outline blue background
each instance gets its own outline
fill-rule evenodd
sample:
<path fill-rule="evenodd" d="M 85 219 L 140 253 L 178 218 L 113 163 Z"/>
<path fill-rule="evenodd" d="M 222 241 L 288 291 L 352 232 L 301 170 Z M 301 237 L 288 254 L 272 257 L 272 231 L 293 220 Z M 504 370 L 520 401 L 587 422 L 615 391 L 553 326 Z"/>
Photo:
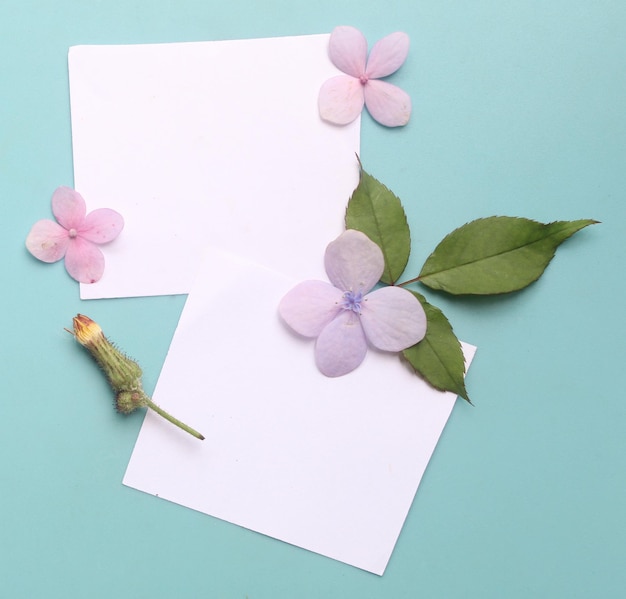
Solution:
<path fill-rule="evenodd" d="M 624 305 L 626 158 L 626 3 L 621 0 L 398 0 L 372 1 L 186 0 L 4 0 L 0 6 L 0 178 L 2 274 L 0 441 L 0 596 L 14 598 L 47 597 L 134 598 L 197 597 L 238 599 L 428 597 L 437 598 L 622 597 L 626 583 L 626 480 L 626 407 L 622 386 L 626 359 Z M 413 272 L 448 231 L 474 218 L 495 214 L 520 215 L 543 221 L 590 218 L 602 221 L 563 244 L 542 280 L 519 294 L 499 298 L 454 300 L 429 292 L 427 297 L 447 313 L 459 337 L 480 347 L 467 381 L 475 408 L 459 401 L 432 459 L 387 570 L 382 578 L 123 487 L 121 480 L 142 420 L 142 414 L 116 415 L 105 380 L 63 327 L 70 327 L 72 315 L 83 311 L 102 324 L 107 334 L 143 364 L 147 391 L 152 391 L 185 300 L 184 296 L 83 302 L 61 263 L 49 266 L 32 259 L 23 246 L 33 222 L 50 216 L 49 198 L 57 185 L 73 183 L 66 58 L 70 45 L 218 40 L 330 32 L 338 24 L 355 25 L 373 42 L 396 29 L 408 32 L 413 43 L 407 63 L 390 80 L 410 92 L 415 110 L 407 128 L 387 131 L 363 115 L 362 160 L 366 169 L 393 189 L 407 208 L 414 239 Z"/>

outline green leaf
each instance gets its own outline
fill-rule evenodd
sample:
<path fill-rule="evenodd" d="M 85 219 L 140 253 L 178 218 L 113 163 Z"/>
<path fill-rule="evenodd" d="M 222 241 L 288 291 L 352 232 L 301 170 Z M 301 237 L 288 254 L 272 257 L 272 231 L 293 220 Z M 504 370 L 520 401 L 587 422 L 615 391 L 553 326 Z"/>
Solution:
<path fill-rule="evenodd" d="M 446 236 L 426 261 L 417 280 L 433 289 L 442 290 L 452 294 L 474 294 L 481 295 L 506 293 L 522 289 L 539 278 L 553 257 L 557 248 L 562 242 L 581 229 L 598 221 L 591 220 L 561 221 L 545 224 L 523 218 L 495 216 L 472 221 Z"/>
<path fill-rule="evenodd" d="M 421 294 L 411 291 L 421 303 L 427 316 L 427 330 L 425 338 L 417 344 L 403 351 L 402 354 L 418 374 L 433 387 L 442 391 L 451 391 L 471 403 L 466 390 L 464 378 L 465 370 L 465 362 L 460 342 L 455 335 L 449 322 L 440 309 L 428 303 Z"/>
<path fill-rule="evenodd" d="M 348 203 L 345 219 L 346 228 L 359 230 L 365 234 L 381 248 L 385 262 L 385 269 L 380 280 L 387 284 L 394 284 L 403 273 L 409 258 L 411 242 L 409 228 L 404 210 L 400 201 L 389 189 L 373 177 L 361 169 L 359 183 Z"/>

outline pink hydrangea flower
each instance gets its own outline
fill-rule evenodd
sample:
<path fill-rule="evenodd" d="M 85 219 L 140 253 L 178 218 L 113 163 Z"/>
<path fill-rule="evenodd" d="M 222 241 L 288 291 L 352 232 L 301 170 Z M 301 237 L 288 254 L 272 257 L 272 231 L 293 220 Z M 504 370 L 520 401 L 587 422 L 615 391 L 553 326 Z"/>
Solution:
<path fill-rule="evenodd" d="M 393 33 L 379 40 L 373 47 L 368 58 L 367 53 L 367 42 L 363 34 L 357 29 L 347 26 L 341 26 L 334 29 L 330 36 L 329 49 L 329 56 L 334 65 L 346 74 L 334 77 L 326 81 L 320 89 L 318 104 L 321 117 L 325 120 L 338 125 L 345 125 L 355 120 L 365 105 L 373 118 L 380 123 L 389 127 L 403 126 L 408 122 L 411 111 L 411 102 L 408 94 L 396 86 L 380 80 L 398 70 L 406 59 L 409 48 L 409 38 L 407 34 L 400 32 Z"/>
<path fill-rule="evenodd" d="M 30 253 L 38 259 L 50 263 L 55 262 L 65 257 L 65 267 L 70 276 L 82 283 L 94 283 L 102 277 L 105 263 L 103 254 L 97 246 L 114 240 L 123 229 L 124 223 L 122 216 L 114 210 L 106 208 L 97 209 L 87 215 L 85 201 L 79 193 L 70 188 L 62 186 L 56 189 L 52 197 L 52 210 L 57 222 L 46 219 L 36 222 L 27 237 L 26 246 Z"/>
<path fill-rule="evenodd" d="M 425 313 L 418 299 L 407 290 L 394 286 L 387 286 L 371 291 L 380 279 L 384 269 L 384 259 L 381 249 L 364 234 L 355 230 L 347 230 L 327 247 L 325 255 L 325 269 L 332 284 L 323 281 L 311 280 L 301 283 L 288 292 L 279 305 L 279 312 L 284 321 L 296 332 L 306 337 L 316 338 L 315 355 L 317 366 L 324 375 L 335 377 L 349 373 L 362 363 L 369 344 L 382 351 L 399 352 L 421 341 L 425 336 L 427 324 Z"/>

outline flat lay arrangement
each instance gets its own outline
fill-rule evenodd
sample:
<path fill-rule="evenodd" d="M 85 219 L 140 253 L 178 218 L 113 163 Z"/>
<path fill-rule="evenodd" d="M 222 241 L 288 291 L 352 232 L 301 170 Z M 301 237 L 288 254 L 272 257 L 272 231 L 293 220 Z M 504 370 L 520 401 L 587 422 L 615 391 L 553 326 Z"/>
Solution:
<path fill-rule="evenodd" d="M 333 378 L 349 374 L 363 363 L 369 346 L 386 354 L 400 354 L 423 380 L 441 392 L 455 393 L 470 401 L 464 383 L 466 357 L 446 317 L 420 294 L 404 288 L 415 282 L 456 294 L 500 294 L 518 290 L 535 281 L 543 272 L 561 242 L 596 220 L 560 221 L 546 225 L 515 217 L 493 217 L 468 223 L 445 238 L 426 261 L 418 277 L 400 283 L 411 252 L 411 233 L 402 202 L 384 185 L 362 169 L 345 211 L 346 230 L 327 246 L 323 263 L 330 282 L 310 279 L 293 287 L 270 312 L 259 310 L 269 286 L 260 282 L 252 300 L 226 273 L 204 282 L 208 293 L 198 310 L 193 300 L 200 291 L 191 289 L 177 329 L 183 329 L 189 312 L 193 313 L 195 335 L 176 334 L 155 393 L 164 399 L 155 403 L 144 393 L 139 365 L 111 346 L 98 324 L 82 314 L 74 318 L 74 335 L 104 371 L 114 391 L 117 411 L 127 414 L 146 406 L 201 441 L 206 437 L 159 406 L 162 401 L 172 411 L 179 405 L 215 437 L 216 425 L 205 418 L 216 409 L 215 394 L 227 400 L 227 412 L 241 435 L 254 407 L 249 405 L 251 393 L 234 382 L 241 357 L 235 348 L 219 358 L 204 353 L 208 342 L 196 334 L 207 325 L 206 337 L 218 338 L 222 347 L 252 344 L 244 335 L 270 342 L 260 321 L 280 318 L 298 335 L 315 338 L 315 361 L 319 372 L 303 370 L 284 357 L 279 364 L 283 372 L 294 368 L 299 377 L 281 391 L 280 374 L 268 378 L 277 358 L 276 349 L 266 357 L 263 372 L 250 379 L 274 395 L 281 393 L 291 402 L 297 387 L 315 388 L 321 375 Z M 226 480 L 215 481 L 217 445 L 205 443 L 203 454 L 168 451 L 172 473 L 163 464 L 163 452 L 153 445 L 147 457 L 141 452 L 152 425 L 148 420 L 136 446 L 124 483 L 382 575 L 421 475 L 417 465 L 426 464 L 435 444 L 425 446 L 420 457 L 408 443 L 387 458 L 392 464 L 404 462 L 403 451 L 415 466 L 405 480 L 408 490 L 394 498 L 375 495 L 366 517 L 338 542 L 335 529 L 345 529 L 353 503 L 344 498 L 363 495 L 359 480 L 351 481 L 342 493 L 344 501 L 328 505 L 324 521 L 334 523 L 323 535 L 318 511 L 310 511 L 311 491 L 291 474 L 298 466 L 281 455 L 296 456 L 314 445 L 303 429 L 295 445 L 290 432 L 282 445 L 276 430 L 267 450 L 254 429 L 245 434 L 265 461 L 254 461 L 253 471 L 275 469 L 273 488 L 255 486 L 256 477 L 240 467 L 247 452 L 222 442 L 220 448 Z M 410 38 L 399 31 L 381 39 L 367 55 L 367 43 L 362 33 L 353 27 L 339 26 L 329 36 L 302 41 L 320 49 L 320 40 L 328 43 L 314 60 L 331 64 L 348 74 L 331 77 L 320 87 L 318 128 L 326 129 L 353 123 L 365 106 L 381 124 L 391 127 L 406 125 L 410 115 L 410 100 L 404 91 L 379 79 L 396 71 L 407 58 Z M 45 220 L 35 223 L 25 243 L 32 255 L 47 263 L 65 257 L 66 270 L 85 287 L 105 278 L 103 253 L 93 243 L 112 243 L 124 227 L 122 199 L 118 195 L 117 211 L 102 206 L 85 216 L 85 201 L 77 192 L 61 186 L 52 197 L 52 209 L 58 224 Z M 250 243 L 238 253 L 231 243 L 221 247 L 201 220 L 197 232 L 207 246 L 245 259 L 247 254 L 264 255 L 263 246 L 273 246 L 285 230 L 295 227 L 280 212 L 281 197 L 275 212 L 265 203 L 261 209 L 271 215 L 262 231 L 265 242 Z M 203 393 L 201 380 L 180 401 L 180 387 L 196 378 L 185 370 L 200 355 L 208 363 L 218 360 L 227 376 L 218 392 Z M 397 417 L 415 426 L 418 420 L 434 431 L 436 441 L 451 407 L 434 393 L 439 414 L 430 421 L 426 414 Z M 334 482 L 318 473 L 333 470 L 323 458 L 310 470 L 310 458 L 300 467 L 322 492 L 329 493 Z M 248 238 L 259 222 L 246 226 L 232 218 L 215 223 L 231 238 Z M 360 430 L 352 440 L 347 433 L 337 440 L 333 463 L 344 453 L 352 459 L 354 447 L 368 440 Z M 143 55 L 152 48 L 103 48 L 116 65 L 120 54 Z M 371 408 L 377 415 L 384 409 L 370 384 L 352 389 L 357 396 L 373 394 Z M 190 199 L 194 205 L 212 206 L 224 199 L 195 190 Z M 281 40 L 259 40 L 239 49 L 242 54 L 270 46 L 273 53 Z M 153 217 L 149 205 L 142 217 L 143 230 L 156 231 L 162 216 Z M 254 490 L 254 504 L 233 505 L 242 485 Z M 283 417 L 290 412 L 280 403 L 271 409 L 267 396 L 261 393 L 262 403 L 273 417 Z M 179 475 L 199 480 L 208 475 L 204 485 L 187 494 Z M 377 514 L 385 504 L 389 512 L 396 503 L 395 521 L 386 525 Z M 302 97 L 302 114 L 313 120 L 314 98 Z M 259 200 L 241 195 L 239 211 L 247 214 Z M 213 263 L 234 260 L 209 251 L 207 273 L 216 268 Z M 280 269 L 278 260 L 251 264 L 250 269 Z M 281 501 L 268 510 L 258 508 L 280 490 Z M 295 515 L 286 531 L 284 511 L 292 502 Z M 172 236 L 184 237 L 188 229 L 169 225 Z M 291 202 L 295 226 L 301 219 L 298 202 Z M 227 510 L 216 503 L 217 489 L 223 489 Z M 110 131 L 102 113 L 97 114 L 99 130 Z M 190 144 L 189 161 L 197 160 L 198 145 Z M 173 47 L 171 51 L 189 56 L 194 49 Z M 328 436 L 336 423 L 314 429 Z M 196 51 L 205 57 L 209 43 L 197 45 Z M 399 429 L 388 429 L 387 449 Z M 164 196 L 165 203 L 174 206 L 179 196 Z M 199 220 L 198 211 L 188 210 L 187 220 Z M 316 396 L 309 395 L 307 408 L 315 410 Z M 373 522 L 384 537 L 367 532 Z M 209 388 L 222 378 L 215 374 L 205 385 Z M 120 248 L 119 259 L 125 264 L 132 262 Z M 162 279 L 167 285 L 168 271 L 159 264 Z M 167 55 L 167 47 L 156 48 L 160 59 Z M 187 461 L 203 470 L 187 472 Z M 81 114 L 81 100 L 74 100 L 72 107 Z M 125 228 L 124 238 L 134 235 L 131 224 Z M 240 279 L 250 287 L 251 272 Z M 169 379 L 176 391 L 165 393 Z M 225 306 L 218 301 L 226 292 L 228 299 Z M 294 520 L 303 523 L 299 537 Z M 163 145 L 174 145 L 168 137 L 163 137 Z M 300 42 L 287 38 L 286 47 Z M 379 486 L 390 486 L 389 475 Z M 293 499 L 284 485 L 297 492 Z M 190 102 L 188 94 L 175 99 Z M 376 476 L 374 465 L 367 477 Z M 301 120 L 295 110 L 291 120 Z M 115 294 L 124 294 L 123 283 Z M 353 470 L 350 460 L 343 468 Z M 365 547 L 362 538 L 371 535 Z"/>
<path fill-rule="evenodd" d="M 588 497 L 597 496 L 620 453 L 620 409 L 604 386 L 623 345 L 611 294 L 604 304 L 600 294 L 609 270 L 619 272 L 624 247 L 613 230 L 617 225 L 623 118 L 617 109 L 617 57 L 599 49 L 596 63 L 564 58 L 571 41 L 563 37 L 563 86 L 576 94 L 561 109 L 525 90 L 526 101 L 551 113 L 552 127 L 538 128 L 519 100 L 519 122 L 499 119 L 500 97 L 512 97 L 503 81 L 534 80 L 519 51 L 510 69 L 473 79 L 458 65 L 447 89 L 427 66 L 428 35 L 390 14 L 376 28 L 355 18 L 303 33 L 298 27 L 203 36 L 77 36 L 65 45 L 67 88 L 64 123 L 70 142 L 71 184 L 65 168 L 47 170 L 45 184 L 23 209 L 10 251 L 23 251 L 18 272 L 28 272 L 29 297 L 50 298 L 28 311 L 27 328 L 37 326 L 40 349 L 26 379 L 38 406 L 44 396 L 73 402 L 72 418 L 47 427 L 43 438 L 57 458 L 78 451 L 94 470 L 61 492 L 72 507 L 72 486 L 120 506 L 89 521 L 94 539 L 121 514 L 135 547 L 145 544 L 131 531 L 155 521 L 165 536 L 156 554 L 181 548 L 184 535 L 191 540 L 187 596 L 228 596 L 230 573 L 248 572 L 247 554 L 269 546 L 261 561 L 265 582 L 250 574 L 251 587 L 238 586 L 232 596 L 266 597 L 303 596 L 304 579 L 327 581 L 342 596 L 374 597 L 411 588 L 435 596 L 460 596 L 460 583 L 426 577 L 421 584 L 403 565 L 415 562 L 423 576 L 439 559 L 424 546 L 453 544 L 460 516 L 476 504 L 481 521 L 490 522 L 482 504 L 502 505 L 503 516 L 491 509 L 493 530 L 514 529 L 523 540 L 522 513 L 521 489 L 538 497 L 533 480 L 570 480 L 565 469 L 554 475 L 575 441 L 582 494 L 555 521 L 607 548 L 606 568 L 620 561 L 618 546 L 625 523 L 609 517 L 626 490 L 623 477 L 616 472 L 603 524 L 593 521 Z M 510 581 L 521 598 L 520 572 L 513 566 L 482 589 L 466 568 L 471 596 L 495 597 Z M 105 582 L 99 596 L 168 592 L 128 573 L 117 588 Z M 529 527 L 555 549 L 570 533 L 549 533 L 551 507 Z M 195 566 L 204 546 L 225 568 L 211 582 Z M 559 581 L 547 572 L 523 592 L 537 597 L 557 593 Z M 607 23 L 607 13 L 595 8 L 588 23 L 576 12 L 567 21 L 591 37 L 591 23 Z M 522 0 L 511 13 L 533 25 L 527 39 L 546 39 Z M 40 583 L 9 578 L 11 596 L 30 596 Z M 504 54 L 481 57 L 501 69 L 516 38 L 498 40 Z M 508 10 L 482 7 L 480 15 L 497 15 L 508 32 L 523 31 L 505 19 Z M 626 24 L 626 12 L 620 12 L 601 47 L 609 46 Z M 278 576 L 271 563 L 279 555 L 293 562 L 294 572 Z M 487 133 L 498 140 L 503 169 L 482 140 Z M 604 88 L 605 113 L 584 112 Z M 541 57 L 521 37 L 517 41 L 538 66 Z M 118 440 L 113 461 L 107 460 L 107 435 Z M 49 468 L 54 488 L 63 489 L 65 478 Z M 605 597 L 617 597 L 615 581 L 606 583 Z M 597 578 L 579 573 L 581 590 Z M 584 544 L 567 549 L 580 562 Z M 52 594 L 69 591 L 62 576 Z M 481 133 L 476 123 L 501 123 Z M 27 424 L 39 430 L 34 411 Z"/>

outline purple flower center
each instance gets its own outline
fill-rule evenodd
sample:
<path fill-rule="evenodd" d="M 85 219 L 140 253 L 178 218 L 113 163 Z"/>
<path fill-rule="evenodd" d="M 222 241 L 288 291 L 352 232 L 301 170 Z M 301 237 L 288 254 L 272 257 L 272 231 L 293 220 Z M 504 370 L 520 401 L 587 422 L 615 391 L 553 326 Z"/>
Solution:
<path fill-rule="evenodd" d="M 361 292 L 354 293 L 353 291 L 346 291 L 343 295 L 341 306 L 344 310 L 350 310 L 360 315 L 361 313 L 361 304 L 363 300 L 363 296 Z"/>
<path fill-rule="evenodd" d="M 78 232 L 77 231 L 75 228 L 71 228 L 68 232 L 70 238 L 72 239 L 76 237 L 77 237 Z"/>
<path fill-rule="evenodd" d="M 359 78 L 360 83 L 363 85 L 367 84 L 367 83 L 369 80 L 369 78 L 367 74 L 362 74 Z"/>

